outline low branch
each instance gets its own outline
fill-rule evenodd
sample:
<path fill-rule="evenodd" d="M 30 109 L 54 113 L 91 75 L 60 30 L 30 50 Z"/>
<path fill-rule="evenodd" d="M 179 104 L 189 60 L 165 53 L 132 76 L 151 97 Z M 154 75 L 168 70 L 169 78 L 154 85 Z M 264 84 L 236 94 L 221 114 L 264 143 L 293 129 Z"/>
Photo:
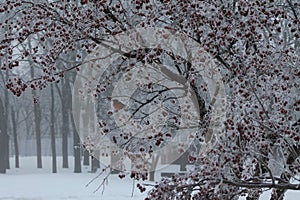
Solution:
<path fill-rule="evenodd" d="M 282 183 L 272 183 L 252 182 L 242 181 L 240 180 L 236 181 L 223 179 L 218 179 L 220 180 L 213 181 L 212 180 L 211 185 L 224 184 L 245 188 L 263 188 L 276 189 L 295 190 L 300 190 L 300 184 Z M 197 183 L 185 185 L 177 186 L 171 186 L 172 189 L 181 190 L 188 189 L 186 188 L 191 188 L 199 186 L 202 186 L 207 184 L 207 180 L 205 181 L 202 180 Z"/>

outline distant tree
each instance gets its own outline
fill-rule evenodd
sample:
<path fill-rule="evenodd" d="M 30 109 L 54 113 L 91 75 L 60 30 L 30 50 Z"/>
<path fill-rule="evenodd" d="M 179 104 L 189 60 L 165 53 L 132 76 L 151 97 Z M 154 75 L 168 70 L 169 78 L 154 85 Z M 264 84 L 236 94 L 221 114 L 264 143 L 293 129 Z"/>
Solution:
<path fill-rule="evenodd" d="M 68 138 L 70 134 L 70 96 L 71 92 L 69 80 L 67 77 L 64 81 L 62 81 L 61 93 L 62 115 L 62 132 L 61 130 L 62 136 L 62 146 L 63 164 L 63 168 L 68 168 Z"/>
<path fill-rule="evenodd" d="M 33 107 L 34 111 L 34 118 L 35 130 L 36 146 L 37 164 L 37 168 L 42 168 L 42 155 L 41 136 L 41 124 L 42 116 L 40 103 L 38 100 L 37 94 L 35 90 L 33 88 L 32 93 L 32 98 L 34 99 L 34 103 Z M 32 66 L 30 70 L 31 76 L 33 79 L 34 77 L 34 69 Z M 32 62 L 31 63 L 32 65 Z"/>
<path fill-rule="evenodd" d="M 13 107 L 11 107 L 11 113 L 12 129 L 14 145 L 15 159 L 15 167 L 18 168 L 19 168 L 20 165 L 19 160 L 19 147 L 18 143 L 17 128 L 16 113 Z"/>
<path fill-rule="evenodd" d="M 5 108 L 2 99 L 0 98 L 0 137 L 0 173 L 6 173 L 6 169 L 8 169 L 7 162 L 9 162 L 9 154 L 8 150 L 9 140 L 9 136 L 7 132 L 7 126 L 5 116 L 6 118 L 5 112 Z"/>
<path fill-rule="evenodd" d="M 50 125 L 51 143 L 52 161 L 52 173 L 57 173 L 57 166 L 56 149 L 56 142 L 55 125 L 55 102 L 54 89 L 52 84 L 50 87 L 51 96 L 51 100 L 50 117 Z"/>
<path fill-rule="evenodd" d="M 0 86 L 1 91 L 0 100 L 0 113 L 1 111 L 0 118 L 0 147 L 0 163 L 1 161 L 0 168 L 0 173 L 5 173 L 7 168 L 8 169 L 10 168 L 9 157 L 9 143 L 10 139 L 9 134 L 9 104 L 9 94 L 5 87 L 5 83 L 8 79 L 9 73 L 8 71 L 6 72 L 1 71 L 0 74 L 1 79 Z M 1 63 L 3 61 L 1 60 L 0 60 Z"/>

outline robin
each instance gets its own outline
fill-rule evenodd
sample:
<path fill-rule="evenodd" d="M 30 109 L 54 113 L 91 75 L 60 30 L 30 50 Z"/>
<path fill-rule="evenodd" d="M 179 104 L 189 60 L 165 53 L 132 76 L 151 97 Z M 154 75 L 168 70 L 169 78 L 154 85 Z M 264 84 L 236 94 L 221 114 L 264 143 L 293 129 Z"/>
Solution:
<path fill-rule="evenodd" d="M 88 0 L 81 0 L 81 4 L 83 5 L 88 3 Z"/>
<path fill-rule="evenodd" d="M 123 103 L 116 99 L 114 99 L 112 100 L 113 104 L 113 108 L 115 112 L 117 112 L 122 109 L 126 107 Z"/>

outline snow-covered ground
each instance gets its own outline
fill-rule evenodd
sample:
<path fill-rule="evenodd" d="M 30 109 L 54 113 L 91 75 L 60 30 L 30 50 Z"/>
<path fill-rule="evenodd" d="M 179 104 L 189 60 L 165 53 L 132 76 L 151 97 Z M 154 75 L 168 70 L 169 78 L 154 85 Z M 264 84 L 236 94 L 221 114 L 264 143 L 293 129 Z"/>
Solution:
<path fill-rule="evenodd" d="M 132 197 L 133 181 L 129 179 L 120 180 L 116 175 L 109 176 L 108 183 L 105 187 L 103 194 L 101 189 L 96 192 L 94 192 L 100 184 L 104 177 L 102 176 L 95 180 L 87 188 L 86 186 L 91 180 L 97 176 L 97 174 L 89 173 L 90 168 L 83 168 L 83 173 L 77 174 L 73 173 L 73 158 L 69 159 L 70 169 L 61 169 L 61 158 L 58 158 L 58 174 L 51 174 L 51 157 L 43 157 L 43 169 L 36 169 L 36 157 L 20 157 L 20 163 L 21 167 L 17 169 L 13 167 L 13 158 L 11 161 L 12 169 L 8 170 L 6 174 L 0 174 L 0 200 L 139 200 L 144 199 L 147 193 L 140 193 L 138 189 L 135 186 Z"/>
<path fill-rule="evenodd" d="M 12 169 L 8 170 L 7 174 L 0 174 L 0 200 L 143 200 L 147 193 L 140 193 L 139 191 L 135 186 L 133 192 L 133 181 L 125 178 L 121 180 L 115 175 L 111 175 L 108 180 L 108 184 L 105 186 L 103 194 L 101 189 L 94 193 L 97 188 L 103 179 L 103 176 L 95 180 L 87 187 L 86 186 L 91 180 L 97 176 L 97 174 L 87 173 L 91 168 L 83 168 L 83 173 L 77 174 L 73 174 L 73 158 L 69 159 L 70 169 L 61 169 L 61 158 L 58 158 L 58 174 L 51 174 L 51 157 L 43 157 L 43 169 L 36 169 L 36 157 L 21 157 L 20 160 L 21 168 L 17 169 L 13 167 L 13 157 L 11 161 Z M 300 191 L 289 191 L 286 195 L 285 200 L 300 200 Z M 263 197 L 259 200 L 264 200 L 269 199 L 270 192 L 265 192 Z"/>

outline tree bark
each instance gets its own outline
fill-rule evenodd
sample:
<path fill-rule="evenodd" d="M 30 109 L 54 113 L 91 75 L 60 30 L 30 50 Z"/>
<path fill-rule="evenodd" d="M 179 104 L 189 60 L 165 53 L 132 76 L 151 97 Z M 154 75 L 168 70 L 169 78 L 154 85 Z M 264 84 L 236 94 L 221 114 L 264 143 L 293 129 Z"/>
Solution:
<path fill-rule="evenodd" d="M 35 126 L 36 140 L 36 144 L 37 162 L 37 168 L 42 168 L 42 164 L 41 149 L 41 112 L 40 105 L 38 101 L 35 101 L 33 107 L 34 105 L 34 112 Z M 32 92 L 32 96 L 35 100 L 36 97 L 37 99 L 36 92 L 33 88 Z M 31 77 L 34 78 L 34 68 L 32 67 L 30 68 L 31 72 Z"/>
<path fill-rule="evenodd" d="M 17 125 L 16 121 L 15 112 L 12 106 L 11 108 L 11 113 L 12 121 L 13 137 L 14 142 L 15 158 L 15 168 L 19 168 L 20 167 L 19 162 L 19 149 L 18 145 L 17 130 Z"/>
<path fill-rule="evenodd" d="M 4 137 L 5 145 L 4 143 L 5 149 L 5 159 L 6 169 L 10 169 L 9 154 L 9 141 L 8 128 L 8 124 L 9 102 L 9 97 L 8 90 L 5 89 L 4 91 L 5 97 L 4 101 L 5 100 L 3 107 L 4 107 L 3 112 L 4 110 L 4 119 L 3 123 L 4 127 Z M 8 75 L 8 71 L 6 71 L 6 79 L 8 79 L 9 73 Z"/>
<path fill-rule="evenodd" d="M 0 97 L 0 173 L 6 173 L 6 169 L 9 169 L 9 164 L 8 166 L 9 160 L 9 150 L 8 152 L 9 146 L 9 136 L 7 133 L 7 121 L 5 109 L 2 101 Z"/>
<path fill-rule="evenodd" d="M 65 78 L 62 83 L 62 99 L 61 97 L 62 103 L 62 150 L 63 164 L 63 168 L 68 168 L 68 138 L 70 130 L 69 124 L 70 126 L 69 113 L 69 104 L 72 102 L 68 100 L 71 94 L 70 89 L 69 81 L 67 76 L 65 76 Z"/>
<path fill-rule="evenodd" d="M 121 154 L 120 152 L 113 152 L 113 151 L 112 149 L 110 154 L 111 156 L 111 164 L 110 162 L 111 170 L 111 174 L 117 174 L 122 171 L 123 171 L 123 169 L 122 164 L 124 164 L 120 162 Z M 134 167 L 134 163 L 132 161 L 132 165 L 131 163 L 132 168 Z"/>
<path fill-rule="evenodd" d="M 86 151 L 86 148 L 83 148 L 83 165 L 85 166 L 89 166 L 89 157 L 90 155 L 87 149 Z"/>
<path fill-rule="evenodd" d="M 156 155 L 152 155 L 151 167 L 149 175 L 149 180 L 151 181 L 155 181 L 155 172 L 158 162 L 160 155 L 158 154 Z"/>
<path fill-rule="evenodd" d="M 71 113 L 71 117 L 73 132 L 73 136 L 74 158 L 74 173 L 80 173 L 82 172 L 81 167 L 81 146 L 79 134 L 78 134 L 74 120 L 73 116 Z"/>
<path fill-rule="evenodd" d="M 35 102 L 37 103 L 34 103 L 34 112 L 35 124 L 36 138 L 36 142 L 37 160 L 37 168 L 42 168 L 42 164 L 41 149 L 41 111 L 40 107 L 39 102 Z M 33 92 L 33 96 L 35 99 L 36 95 L 36 94 L 34 90 Z"/>
<path fill-rule="evenodd" d="M 7 165 L 7 161 L 9 161 L 8 153 L 7 151 L 8 147 L 9 137 L 6 132 L 5 133 L 3 129 L 2 128 L 0 135 L 0 173 L 6 173 Z"/>
<path fill-rule="evenodd" d="M 51 140 L 52 160 L 52 173 L 57 173 L 57 166 L 56 153 L 55 130 L 55 126 L 54 128 L 55 122 L 55 101 L 53 87 L 52 83 L 50 87 L 51 91 L 51 120 L 50 124 Z"/>
<path fill-rule="evenodd" d="M 100 160 L 99 150 L 95 150 L 93 155 L 91 155 L 91 170 L 94 174 L 96 172 L 99 167 L 100 169 L 100 163 L 99 158 Z"/>

